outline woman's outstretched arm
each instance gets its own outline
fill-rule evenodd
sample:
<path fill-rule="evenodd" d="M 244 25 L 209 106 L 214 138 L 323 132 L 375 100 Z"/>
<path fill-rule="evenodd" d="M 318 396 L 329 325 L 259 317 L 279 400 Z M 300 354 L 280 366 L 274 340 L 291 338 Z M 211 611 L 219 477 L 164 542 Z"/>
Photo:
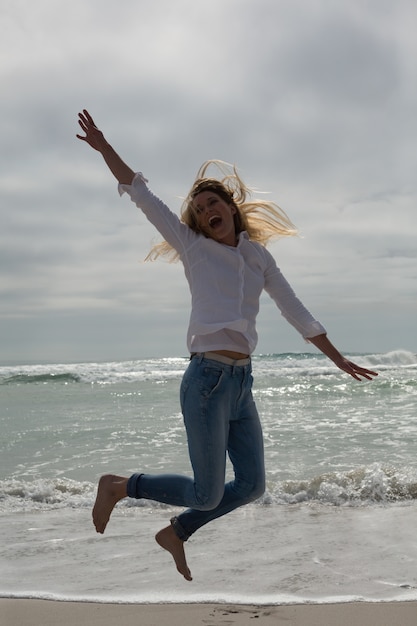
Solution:
<path fill-rule="evenodd" d="M 350 361 L 344 357 L 330 341 L 324 333 L 308 339 L 308 341 L 314 345 L 341 369 L 356 379 L 360 381 L 362 377 L 369 380 L 378 375 L 377 372 L 363 368 Z"/>
<path fill-rule="evenodd" d="M 112 147 L 106 140 L 102 132 L 97 127 L 88 111 L 84 109 L 82 113 L 79 113 L 79 124 L 86 136 L 76 135 L 79 139 L 86 142 L 94 149 L 101 153 L 107 165 L 120 184 L 131 184 L 134 177 L 135 173 L 119 156 Z"/>

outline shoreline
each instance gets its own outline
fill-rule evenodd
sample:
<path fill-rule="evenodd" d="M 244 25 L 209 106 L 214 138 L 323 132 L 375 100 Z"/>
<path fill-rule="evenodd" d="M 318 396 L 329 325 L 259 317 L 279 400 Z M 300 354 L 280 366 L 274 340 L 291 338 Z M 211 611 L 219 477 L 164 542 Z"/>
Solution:
<path fill-rule="evenodd" d="M 194 626 L 201 624 L 212 626 L 220 626 L 225 624 L 237 626 L 253 626 L 253 618 L 259 626 L 269 626 L 282 624 L 286 626 L 350 626 L 354 623 L 358 626 L 391 626 L 396 623 L 405 626 L 415 626 L 417 619 L 417 601 L 406 601 L 346 602 L 323 604 L 314 603 L 273 605 L 197 603 L 121 604 L 39 599 L 30 599 L 0 598 L 0 614 L 1 622 L 10 626 L 54 626 L 58 623 L 62 626 L 71 626 L 78 623 L 84 626 L 113 626 L 117 622 L 127 626 L 135 626 L 139 623 L 145 626 Z"/>

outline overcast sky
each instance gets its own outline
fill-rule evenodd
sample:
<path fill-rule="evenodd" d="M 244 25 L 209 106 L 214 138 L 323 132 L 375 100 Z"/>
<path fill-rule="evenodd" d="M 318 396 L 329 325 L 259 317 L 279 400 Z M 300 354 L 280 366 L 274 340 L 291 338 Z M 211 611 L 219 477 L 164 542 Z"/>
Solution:
<path fill-rule="evenodd" d="M 416 100 L 417 52 L 415 0 L 151 0 L 1 0 L 0 7 L 1 94 L 0 103 L 0 214 L 0 362 L 113 360 L 155 356 L 184 356 L 190 297 L 181 265 L 142 262 L 157 234 L 127 197 L 119 198 L 117 188 L 100 155 L 75 138 L 78 111 L 86 107 L 116 149 L 133 169 L 143 171 L 154 191 L 177 212 L 202 162 L 213 157 L 236 163 L 246 183 L 264 191 L 287 211 L 303 236 L 279 241 L 269 247 L 301 300 L 326 327 L 336 346 L 347 352 L 385 352 L 398 349 L 417 351 L 417 251 Z M 268 296 L 262 297 L 257 353 L 313 350 L 281 316 Z"/>

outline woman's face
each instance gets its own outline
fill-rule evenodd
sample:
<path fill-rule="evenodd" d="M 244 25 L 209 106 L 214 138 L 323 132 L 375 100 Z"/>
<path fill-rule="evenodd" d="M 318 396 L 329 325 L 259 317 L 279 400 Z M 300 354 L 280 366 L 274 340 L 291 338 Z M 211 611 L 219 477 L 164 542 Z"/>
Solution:
<path fill-rule="evenodd" d="M 197 194 L 193 200 L 199 226 L 205 235 L 221 243 L 231 246 L 237 246 L 237 241 L 233 216 L 236 212 L 236 208 L 231 204 L 222 199 L 217 193 L 207 190 Z"/>

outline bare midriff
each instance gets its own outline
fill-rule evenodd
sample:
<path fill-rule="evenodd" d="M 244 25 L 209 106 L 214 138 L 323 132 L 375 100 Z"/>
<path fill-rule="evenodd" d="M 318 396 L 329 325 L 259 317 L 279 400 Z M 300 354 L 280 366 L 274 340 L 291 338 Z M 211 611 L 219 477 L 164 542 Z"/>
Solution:
<path fill-rule="evenodd" d="M 245 353 L 236 352 L 227 350 L 212 350 L 211 352 L 227 357 L 234 360 L 239 360 L 247 358 L 249 355 Z"/>

